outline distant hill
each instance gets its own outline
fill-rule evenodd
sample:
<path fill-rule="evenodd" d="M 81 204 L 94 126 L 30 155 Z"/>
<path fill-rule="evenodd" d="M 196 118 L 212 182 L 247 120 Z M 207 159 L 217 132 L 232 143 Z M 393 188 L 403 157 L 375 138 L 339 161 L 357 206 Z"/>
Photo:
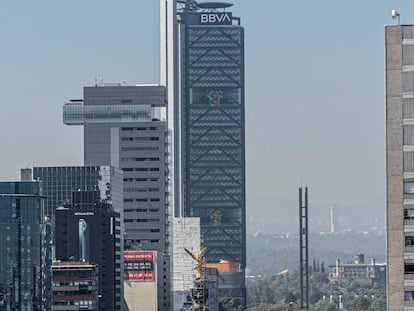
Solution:
<path fill-rule="evenodd" d="M 346 205 L 342 205 L 338 202 L 334 204 L 309 202 L 309 230 L 314 233 L 321 232 L 326 232 L 330 230 L 330 210 L 333 205 L 334 213 L 334 226 L 336 232 L 341 232 L 345 230 L 357 231 L 384 231 L 385 225 L 385 199 L 369 202 L 354 206 Z M 247 231 L 252 234 L 259 233 L 273 234 L 275 233 L 298 232 L 298 215 L 299 213 L 298 202 L 293 200 L 253 194 L 247 194 Z"/>
<path fill-rule="evenodd" d="M 375 258 L 377 262 L 385 262 L 385 254 L 386 250 L 385 239 L 385 235 L 370 234 L 346 232 L 341 234 L 325 234 L 327 235 L 313 234 L 309 234 L 309 255 L 310 265 L 315 260 L 319 262 L 324 262 L 325 267 L 335 264 L 336 259 L 340 258 L 342 262 L 352 262 L 356 253 L 364 253 L 366 262 L 370 262 L 371 258 Z M 298 270 L 299 264 L 299 240 L 297 235 L 288 234 L 283 236 L 279 235 L 267 235 L 259 234 L 254 236 L 249 234 L 247 237 L 247 262 L 248 274 L 256 276 L 269 277 L 283 270 L 288 269 L 292 271 Z"/>

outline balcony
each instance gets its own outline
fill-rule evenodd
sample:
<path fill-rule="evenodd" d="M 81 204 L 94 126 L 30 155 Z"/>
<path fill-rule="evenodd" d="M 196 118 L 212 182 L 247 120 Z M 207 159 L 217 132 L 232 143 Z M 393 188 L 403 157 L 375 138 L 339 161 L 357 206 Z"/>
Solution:
<path fill-rule="evenodd" d="M 405 219 L 404 220 L 404 232 L 414 232 L 414 218 L 407 218 Z"/>
<path fill-rule="evenodd" d="M 409 260 L 414 261 L 414 246 L 405 246 L 404 251 L 404 260 Z"/>
<path fill-rule="evenodd" d="M 404 305 L 406 306 L 404 307 L 409 307 L 411 308 L 407 310 L 414 310 L 414 300 L 406 300 Z"/>
<path fill-rule="evenodd" d="M 414 274 L 407 274 L 407 272 L 404 276 L 404 286 L 410 286 L 410 287 L 414 286 Z M 414 299 L 413 302 L 414 304 Z"/>

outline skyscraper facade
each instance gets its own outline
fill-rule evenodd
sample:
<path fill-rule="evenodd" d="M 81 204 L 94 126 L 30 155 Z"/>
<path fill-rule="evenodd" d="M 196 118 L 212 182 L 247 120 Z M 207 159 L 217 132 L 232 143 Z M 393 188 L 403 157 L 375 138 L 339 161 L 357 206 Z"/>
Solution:
<path fill-rule="evenodd" d="M 218 9 L 209 13 L 202 11 L 180 13 L 179 31 L 181 61 L 180 82 L 181 97 L 180 101 L 181 123 L 181 167 L 183 186 L 182 192 L 184 216 L 200 217 L 201 232 L 204 246 L 208 247 L 206 256 L 209 262 L 218 262 L 222 259 L 238 262 L 244 267 L 246 261 L 245 234 L 245 191 L 244 82 L 244 32 L 238 20 L 233 19 L 232 14 Z"/>
<path fill-rule="evenodd" d="M 169 308 L 170 298 L 169 226 L 168 167 L 167 162 L 168 140 L 168 132 L 165 114 L 167 99 L 165 86 L 153 85 L 139 85 L 131 86 L 120 84 L 97 83 L 94 87 L 84 87 L 84 100 L 71 100 L 64 105 L 63 112 L 63 122 L 68 125 L 82 125 L 84 129 L 84 157 L 85 165 L 111 165 L 121 169 L 123 173 L 124 196 L 123 197 L 125 233 L 125 250 L 155 250 L 163 254 L 163 285 L 163 304 Z"/>
<path fill-rule="evenodd" d="M 44 198 L 41 194 L 39 182 L 0 182 L 0 310 L 10 310 L 33 311 L 51 310 L 50 295 L 46 295 L 51 279 L 45 279 L 51 276 L 51 257 L 43 258 L 41 248 L 44 244 L 45 220 L 43 208 Z M 43 299 L 48 296 L 49 300 Z"/>
<path fill-rule="evenodd" d="M 110 203 L 117 212 L 123 215 L 123 178 L 122 171 L 116 168 L 109 166 L 50 166 L 48 167 L 33 167 L 33 179 L 41 181 L 42 193 L 46 196 L 45 205 L 45 210 L 47 215 L 54 217 L 55 210 L 65 204 L 70 204 L 73 191 L 99 191 L 101 201 Z"/>
<path fill-rule="evenodd" d="M 386 120 L 386 143 L 387 211 L 387 310 L 392 311 L 411 310 L 414 306 L 414 26 L 408 25 L 385 26 L 385 86 Z"/>
<path fill-rule="evenodd" d="M 222 259 L 238 263 L 243 271 L 246 265 L 245 180 L 245 124 L 244 69 L 244 30 L 240 23 L 240 18 L 234 17 L 228 8 L 233 6 L 229 3 L 161 0 L 161 81 L 168 86 L 168 126 L 172 133 L 172 182 L 174 211 L 176 217 L 200 217 L 202 245 L 207 247 L 206 257 L 209 262 L 218 262 Z"/>
<path fill-rule="evenodd" d="M 112 165 L 123 170 L 125 230 L 125 240 L 126 248 L 132 247 L 165 252 L 168 247 L 168 228 L 167 223 L 168 207 L 166 166 L 167 140 L 168 133 L 165 121 L 160 120 L 161 114 L 166 105 L 166 88 L 157 85 L 131 86 L 108 84 L 98 84 L 92 87 L 84 87 L 84 100 L 73 100 L 66 103 L 63 112 L 64 123 L 68 125 L 82 125 L 84 129 L 84 157 L 85 165 Z"/>
<path fill-rule="evenodd" d="M 41 187 L 46 198 L 45 203 L 49 217 L 53 218 L 55 236 L 54 241 L 56 257 L 59 261 L 80 260 L 91 261 L 99 265 L 99 278 L 103 285 L 100 289 L 103 298 L 99 302 L 103 310 L 120 310 L 123 296 L 123 250 L 124 246 L 123 201 L 123 175 L 121 170 L 110 166 L 67 166 L 63 167 L 33 167 L 33 178 L 41 182 Z M 94 231 L 86 230 L 88 239 L 95 239 L 90 241 L 88 245 L 82 244 L 85 256 L 79 251 L 79 234 L 82 224 L 87 225 L 95 224 Z M 85 223 L 80 223 L 78 219 L 83 219 Z"/>

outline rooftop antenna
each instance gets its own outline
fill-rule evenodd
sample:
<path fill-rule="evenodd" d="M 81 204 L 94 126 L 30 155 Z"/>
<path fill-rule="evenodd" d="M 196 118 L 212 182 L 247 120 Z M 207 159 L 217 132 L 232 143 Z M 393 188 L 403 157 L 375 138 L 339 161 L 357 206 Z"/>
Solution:
<path fill-rule="evenodd" d="M 397 20 L 398 25 L 400 25 L 400 14 L 401 13 L 397 12 L 398 11 L 394 9 L 393 11 L 392 9 L 391 15 L 392 19 Z"/>

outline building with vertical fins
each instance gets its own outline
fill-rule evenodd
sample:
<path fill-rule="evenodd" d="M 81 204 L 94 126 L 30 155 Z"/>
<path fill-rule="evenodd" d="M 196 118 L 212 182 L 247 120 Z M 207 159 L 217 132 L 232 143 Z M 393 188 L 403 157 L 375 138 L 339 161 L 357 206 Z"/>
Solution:
<path fill-rule="evenodd" d="M 43 311 L 51 311 L 51 305 L 50 287 L 51 281 L 51 253 L 41 247 L 50 247 L 46 244 L 47 220 L 44 216 L 44 198 L 41 193 L 40 184 L 36 182 L 0 182 L 0 306 L 0 310 Z"/>
<path fill-rule="evenodd" d="M 414 310 L 414 177 L 414 26 L 410 25 L 385 26 L 385 97 L 386 119 L 386 164 L 387 206 L 386 210 L 387 242 L 387 311 Z"/>
<path fill-rule="evenodd" d="M 234 16 L 229 9 L 233 4 L 218 2 L 206 2 L 161 0 L 161 81 L 168 86 L 168 127 L 172 134 L 172 186 L 175 217 L 199 217 L 203 246 L 207 246 L 206 258 L 208 262 L 218 263 L 223 259 L 240 264 L 240 268 L 243 272 L 246 264 L 245 179 L 245 134 L 244 57 L 244 31 L 239 18 Z M 235 296 L 246 297 L 244 288 L 232 291 Z"/>

